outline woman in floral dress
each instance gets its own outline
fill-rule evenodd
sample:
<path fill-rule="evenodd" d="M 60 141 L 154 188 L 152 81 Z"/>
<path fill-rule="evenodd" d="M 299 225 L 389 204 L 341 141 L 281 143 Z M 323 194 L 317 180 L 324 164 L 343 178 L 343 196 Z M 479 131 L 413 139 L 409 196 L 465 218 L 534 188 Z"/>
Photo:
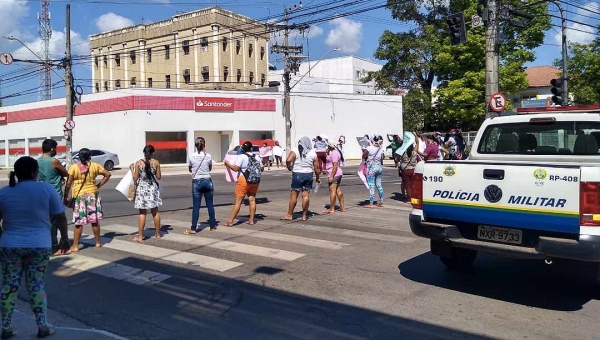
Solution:
<path fill-rule="evenodd" d="M 71 165 L 68 171 L 69 177 L 65 186 L 64 204 L 68 206 L 70 202 L 67 193 L 72 190 L 71 196 L 74 201 L 73 212 L 73 223 L 75 224 L 74 239 L 71 252 L 79 252 L 79 242 L 83 232 L 83 226 L 91 223 L 93 232 L 95 239 L 96 247 L 103 247 L 100 238 L 100 227 L 99 223 L 103 218 L 103 212 L 99 190 L 109 179 L 112 175 L 99 164 L 91 161 L 91 154 L 90 150 L 86 148 L 81 148 L 78 154 L 79 158 L 79 162 Z M 98 185 L 96 179 L 100 175 L 104 176 Z"/>
<path fill-rule="evenodd" d="M 158 181 L 161 179 L 161 170 L 159 161 L 153 158 L 155 151 L 153 145 L 148 145 L 143 148 L 144 158 L 139 160 L 134 164 L 130 164 L 130 168 L 133 173 L 134 182 L 136 186 L 134 202 L 134 207 L 139 210 L 138 229 L 138 234 L 133 241 L 138 243 L 142 243 L 144 239 L 144 229 L 146 221 L 147 211 L 150 210 L 153 218 L 155 229 L 155 238 L 160 240 L 160 215 L 157 208 L 162 205 L 159 188 L 160 188 Z"/>

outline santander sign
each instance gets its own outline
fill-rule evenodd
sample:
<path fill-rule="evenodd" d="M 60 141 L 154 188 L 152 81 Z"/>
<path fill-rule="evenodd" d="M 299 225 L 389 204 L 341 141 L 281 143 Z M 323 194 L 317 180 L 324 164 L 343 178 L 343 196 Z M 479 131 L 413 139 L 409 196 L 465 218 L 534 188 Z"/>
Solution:
<path fill-rule="evenodd" d="M 0 113 L 0 125 L 6 125 L 8 121 L 7 118 L 7 114 L 5 113 Z"/>
<path fill-rule="evenodd" d="M 234 98 L 204 97 L 194 97 L 194 103 L 195 111 L 234 111 L 235 107 L 234 106 Z"/>

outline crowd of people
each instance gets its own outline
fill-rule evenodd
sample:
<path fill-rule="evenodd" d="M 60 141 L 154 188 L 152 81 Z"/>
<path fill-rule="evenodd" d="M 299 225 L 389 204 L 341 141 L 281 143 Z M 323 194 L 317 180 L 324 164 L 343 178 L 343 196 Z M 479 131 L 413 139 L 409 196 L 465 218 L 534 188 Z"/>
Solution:
<path fill-rule="evenodd" d="M 46 269 L 50 257 L 78 252 L 84 226 L 91 225 L 96 247 L 101 248 L 100 226 L 103 216 L 100 188 L 107 183 L 111 175 L 103 166 L 92 161 L 90 149 L 83 148 L 78 151 L 77 161 L 67 169 L 56 158 L 58 143 L 50 138 L 42 142 L 43 155 L 36 160 L 28 156 L 21 157 L 15 162 L 8 186 L 0 189 L 0 220 L 2 224 L 0 242 L 3 284 L 0 306 L 2 317 L 1 339 L 7 339 L 17 334 L 12 328 L 12 317 L 21 277 L 25 273 L 26 285 L 38 328 L 38 338 L 43 338 L 56 333 L 46 322 L 47 303 L 44 286 Z M 341 186 L 345 163 L 343 150 L 346 142 L 344 135 L 331 139 L 322 134 L 312 139 L 306 136 L 301 138 L 294 149 L 289 151 L 286 160 L 282 159 L 284 151 L 277 141 L 273 147 L 263 144 L 255 155 L 252 142 L 243 142 L 235 162 L 224 161 L 225 168 L 238 174 L 234 192 L 234 204 L 224 226 L 232 227 L 244 200 L 248 198 L 249 214 L 248 225 L 255 225 L 256 199 L 263 170 L 271 168 L 271 156 L 275 159 L 277 168 L 284 165 L 291 173 L 290 197 L 287 212 L 280 220 L 292 220 L 299 196 L 301 199 L 301 220 L 306 221 L 309 216 L 310 193 L 319 189 L 322 178 L 326 179 L 329 192 L 329 204 L 321 214 L 345 212 L 345 201 Z M 412 194 L 412 179 L 415 167 L 420 160 L 466 159 L 464 140 L 459 130 L 453 130 L 444 137 L 440 134 L 414 134 L 414 141 L 401 155 L 397 153 L 405 141 L 398 135 L 388 135 L 395 165 L 402 179 L 402 190 L 409 204 Z M 133 205 L 138 211 L 138 233 L 132 242 L 144 243 L 144 229 L 149 211 L 153 219 L 156 239 L 161 237 L 159 208 L 162 204 L 160 181 L 162 176 L 160 162 L 154 158 L 155 148 L 149 144 L 142 149 L 143 157 L 130 165 L 134 186 Z M 208 211 L 209 231 L 217 231 L 217 222 L 213 200 L 214 186 L 211 175 L 213 159 L 206 149 L 206 140 L 199 136 L 195 142 L 195 151 L 189 158 L 193 206 L 190 229 L 183 232 L 187 235 L 196 235 L 201 203 L 203 198 Z M 382 207 L 385 201 L 382 179 L 384 152 L 382 135 L 365 135 L 360 144 L 362 148 L 361 168 L 369 189 L 369 203 L 366 208 Z M 73 243 L 68 238 L 66 208 L 72 209 L 72 221 L 74 225 Z M 379 199 L 375 200 L 376 191 Z"/>

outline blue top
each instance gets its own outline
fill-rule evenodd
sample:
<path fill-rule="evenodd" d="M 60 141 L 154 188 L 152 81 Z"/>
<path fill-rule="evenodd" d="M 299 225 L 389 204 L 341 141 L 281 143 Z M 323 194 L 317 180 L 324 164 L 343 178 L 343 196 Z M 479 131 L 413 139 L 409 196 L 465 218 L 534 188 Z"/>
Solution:
<path fill-rule="evenodd" d="M 65 207 L 54 187 L 48 183 L 33 181 L 23 181 L 17 183 L 14 187 L 6 186 L 0 190 L 0 219 L 2 219 L 3 232 L 0 241 L 0 248 L 51 248 L 51 243 L 50 228 L 51 230 L 50 216 L 64 213 Z"/>

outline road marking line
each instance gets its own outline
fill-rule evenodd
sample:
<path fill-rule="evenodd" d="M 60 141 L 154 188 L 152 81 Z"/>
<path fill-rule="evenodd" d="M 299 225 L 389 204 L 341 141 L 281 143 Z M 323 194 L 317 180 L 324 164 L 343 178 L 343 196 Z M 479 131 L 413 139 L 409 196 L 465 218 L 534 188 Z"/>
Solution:
<path fill-rule="evenodd" d="M 283 227 L 291 227 L 297 229 L 303 229 L 321 232 L 331 234 L 348 236 L 360 238 L 387 241 L 399 243 L 407 243 L 414 242 L 417 238 L 410 237 L 406 237 L 395 235 L 383 234 L 368 232 L 359 231 L 348 229 L 336 228 L 312 225 L 304 224 L 300 225 L 301 221 L 297 223 L 287 224 Z M 261 223 L 272 225 L 281 225 L 276 222 L 278 221 L 266 220 L 262 220 Z"/>
<path fill-rule="evenodd" d="M 242 265 L 242 263 L 215 258 L 196 254 L 147 245 L 141 244 L 103 237 L 101 237 L 101 242 L 104 244 L 103 247 L 107 248 L 135 254 L 151 258 L 163 260 L 187 265 L 196 266 L 221 272 L 229 270 Z M 94 246 L 95 242 L 93 236 L 85 234 L 83 234 L 80 242 Z M 72 237 L 72 232 L 70 232 L 70 237 Z"/>
<path fill-rule="evenodd" d="M 170 233 L 165 233 L 161 239 L 181 243 L 189 244 L 199 246 L 206 246 L 212 248 L 252 255 L 266 257 L 286 261 L 292 261 L 305 256 L 305 254 L 270 248 L 251 245 L 227 241 L 223 241 L 216 239 L 206 238 L 198 236 L 189 236 Z M 102 226 L 102 230 L 119 233 L 132 234 L 137 234 L 139 228 L 118 224 L 112 224 L 114 225 Z"/>
<path fill-rule="evenodd" d="M 132 283 L 138 285 L 150 285 L 158 283 L 170 278 L 172 276 L 151 271 L 141 269 L 85 256 L 78 254 L 76 255 L 51 258 L 51 262 L 59 263 L 60 265 L 81 271 L 86 271 L 103 276 Z M 54 274 L 61 276 L 68 276 L 59 270 Z"/>
<path fill-rule="evenodd" d="M 219 227 L 217 232 L 221 233 L 252 237 L 271 240 L 298 244 L 320 248 L 338 250 L 350 245 L 350 244 L 338 242 L 316 239 L 270 232 L 239 228 L 237 227 Z M 175 220 L 163 220 L 163 225 L 170 225 L 180 227 L 189 228 L 189 223 Z M 261 219 L 258 223 L 259 224 L 263 223 Z"/>

